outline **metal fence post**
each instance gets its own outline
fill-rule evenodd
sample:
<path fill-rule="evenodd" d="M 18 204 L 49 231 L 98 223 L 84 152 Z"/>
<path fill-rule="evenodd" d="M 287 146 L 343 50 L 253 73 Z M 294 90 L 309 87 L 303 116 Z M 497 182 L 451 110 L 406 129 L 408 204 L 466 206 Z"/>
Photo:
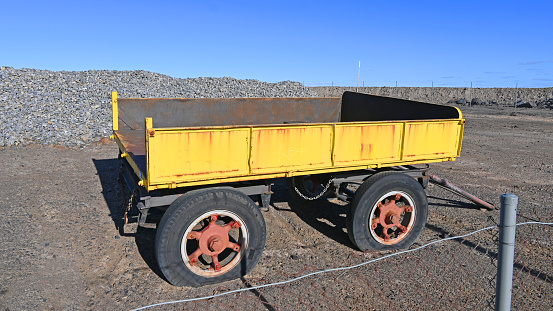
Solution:
<path fill-rule="evenodd" d="M 512 283 L 515 245 L 516 225 L 516 218 L 518 199 L 516 195 L 508 193 L 501 195 L 500 199 L 501 203 L 499 233 L 499 242 L 498 261 L 496 287 L 495 311 L 506 311 L 511 309 Z"/>

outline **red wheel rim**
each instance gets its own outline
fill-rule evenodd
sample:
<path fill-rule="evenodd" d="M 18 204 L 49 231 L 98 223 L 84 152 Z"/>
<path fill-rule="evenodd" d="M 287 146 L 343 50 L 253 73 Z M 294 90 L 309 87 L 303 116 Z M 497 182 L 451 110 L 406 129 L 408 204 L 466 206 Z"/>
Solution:
<path fill-rule="evenodd" d="M 181 254 L 184 262 L 189 269 L 196 274 L 203 276 L 210 277 L 221 275 L 229 271 L 239 263 L 247 246 L 248 240 L 248 231 L 242 219 L 237 215 L 230 211 L 216 210 L 204 214 L 197 218 L 186 230 L 181 243 Z"/>
<path fill-rule="evenodd" d="M 414 225 L 416 215 L 414 201 L 408 194 L 400 191 L 391 191 L 382 196 L 373 207 L 371 211 L 368 223 L 369 230 L 373 238 L 381 244 L 390 245 L 396 244 L 403 240 L 411 231 Z"/>

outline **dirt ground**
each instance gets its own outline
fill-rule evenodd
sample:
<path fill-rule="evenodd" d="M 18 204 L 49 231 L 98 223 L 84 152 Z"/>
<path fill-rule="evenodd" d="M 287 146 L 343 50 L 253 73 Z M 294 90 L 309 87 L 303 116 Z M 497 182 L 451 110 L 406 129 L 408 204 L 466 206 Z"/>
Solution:
<path fill-rule="evenodd" d="M 117 228 L 123 202 L 117 180 L 118 175 L 117 148 L 114 142 L 106 145 L 92 145 L 79 149 L 35 145 L 24 147 L 0 148 L 0 310 L 128 310 L 160 302 L 203 296 L 248 286 L 258 280 L 282 280 L 321 268 L 335 267 L 374 258 L 376 254 L 364 254 L 355 250 L 347 237 L 345 217 L 347 205 L 335 200 L 312 206 L 290 203 L 285 184 L 282 180 L 277 181 L 270 211 L 263 212 L 267 225 L 267 242 L 263 256 L 246 283 L 240 280 L 199 288 L 178 288 L 167 283 L 161 275 L 154 256 L 155 225 L 136 230 L 136 224 L 127 225 L 123 234 Z M 553 177 L 553 111 L 537 109 L 520 110 L 513 116 L 510 109 L 464 108 L 466 125 L 462 155 L 457 161 L 430 165 L 432 172 L 498 206 L 500 194 L 510 192 L 519 196 L 519 216 L 518 222 L 538 219 L 552 221 Z M 315 277 L 317 281 L 303 281 L 273 293 L 271 289 L 253 290 L 251 295 L 229 295 L 227 300 L 212 301 L 210 309 L 248 309 L 277 310 L 322 308 L 335 309 L 365 309 L 374 301 L 359 287 L 349 290 L 342 277 L 347 273 L 360 273 L 352 270 L 329 279 Z M 432 184 L 427 190 L 430 206 L 428 225 L 414 247 L 449 236 L 463 234 L 499 223 L 499 212 L 481 210 L 474 205 Z M 551 301 L 553 265 L 551 236 L 538 236 L 533 251 L 540 260 L 524 268 L 543 277 L 545 289 L 539 288 L 536 298 L 531 287 L 516 296 L 534 300 Z M 433 294 L 427 294 L 427 304 L 411 304 L 409 309 L 452 309 L 447 300 L 434 300 Z M 386 278 L 387 284 L 399 284 L 406 280 L 392 271 Z M 493 247 L 494 240 L 484 236 L 474 249 Z M 434 287 L 446 287 L 454 275 L 443 278 L 436 277 Z M 195 307 L 176 304 L 151 310 L 181 310 Z M 379 261 L 377 270 L 381 274 L 387 273 L 386 261 Z M 322 303 L 316 306 L 305 303 L 310 295 Z M 314 289 L 299 297 L 293 295 L 307 286 Z M 485 271 L 493 279 L 488 281 L 492 292 L 495 284 L 493 272 Z M 488 304 L 469 308 L 485 310 L 494 308 Z M 448 247 L 434 250 L 440 253 L 448 253 Z M 428 253 L 436 263 L 441 258 Z M 390 304 L 391 309 L 400 309 L 399 305 Z M 423 260 L 415 267 L 424 267 Z M 383 293 L 382 300 L 391 298 Z M 348 302 L 350 295 L 356 299 Z M 416 278 L 409 273 L 409 280 Z M 442 272 L 448 270 L 445 263 Z"/>

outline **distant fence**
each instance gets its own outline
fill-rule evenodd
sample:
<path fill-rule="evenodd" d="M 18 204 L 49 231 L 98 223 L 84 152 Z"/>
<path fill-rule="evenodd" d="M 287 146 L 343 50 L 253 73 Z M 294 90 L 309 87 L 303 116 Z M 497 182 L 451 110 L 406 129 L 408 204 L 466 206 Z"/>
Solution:
<path fill-rule="evenodd" d="M 288 310 L 494 310 L 496 301 L 496 286 L 498 266 L 498 246 L 499 230 L 497 224 L 461 236 L 449 237 L 404 251 L 352 253 L 335 268 L 323 270 L 309 264 L 293 274 L 278 272 L 274 275 L 257 279 L 244 277 L 241 289 L 233 289 L 222 286 L 217 288 L 214 295 L 164 303 L 140 308 L 136 310 L 159 307 L 170 304 L 181 310 Z M 517 225 L 512 290 L 512 310 L 549 310 L 553 308 L 553 212 L 546 215 L 532 213 L 518 216 L 524 223 Z"/>

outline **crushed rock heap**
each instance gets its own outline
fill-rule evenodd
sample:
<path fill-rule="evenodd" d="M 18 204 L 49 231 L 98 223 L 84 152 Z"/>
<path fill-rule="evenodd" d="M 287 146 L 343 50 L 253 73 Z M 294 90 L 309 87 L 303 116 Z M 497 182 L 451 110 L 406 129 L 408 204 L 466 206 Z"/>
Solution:
<path fill-rule="evenodd" d="M 140 70 L 130 71 L 97 70 L 81 71 L 55 71 L 31 69 L 15 69 L 11 67 L 0 67 L 0 120 L 0 146 L 24 145 L 32 143 L 72 146 L 84 145 L 98 140 L 111 134 L 111 93 L 116 90 L 121 98 L 217 98 L 246 97 L 313 97 L 318 95 L 298 82 L 287 81 L 276 83 L 268 83 L 255 80 L 243 80 L 226 77 L 220 78 L 194 78 L 182 79 Z"/>

